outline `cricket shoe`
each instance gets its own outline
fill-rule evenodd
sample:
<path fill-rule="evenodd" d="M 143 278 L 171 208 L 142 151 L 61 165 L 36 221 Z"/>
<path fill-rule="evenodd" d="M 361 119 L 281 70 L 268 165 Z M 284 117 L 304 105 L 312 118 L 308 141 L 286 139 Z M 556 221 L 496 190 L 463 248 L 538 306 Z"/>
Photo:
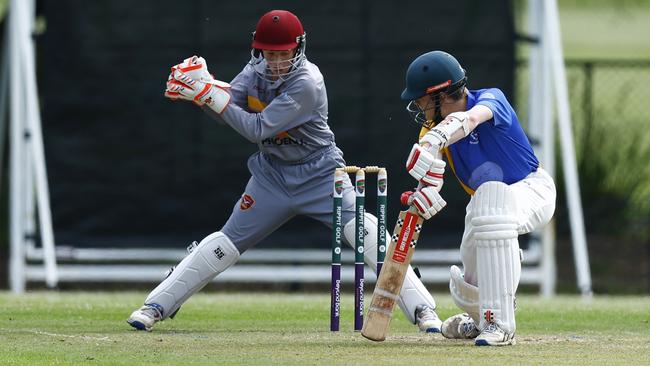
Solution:
<path fill-rule="evenodd" d="M 135 310 L 127 320 L 127 323 L 133 327 L 139 330 L 151 331 L 155 323 L 162 319 L 162 307 L 157 304 L 146 304 L 137 310 Z"/>
<path fill-rule="evenodd" d="M 442 324 L 442 334 L 445 338 L 454 339 L 475 339 L 480 333 L 473 319 L 466 313 L 462 313 L 453 316 L 445 320 Z"/>
<path fill-rule="evenodd" d="M 442 323 L 433 308 L 426 305 L 417 305 L 415 312 L 416 323 L 421 331 L 429 333 L 439 333 L 441 328 Z"/>
<path fill-rule="evenodd" d="M 486 328 L 478 335 L 475 341 L 475 346 L 496 346 L 515 345 L 515 333 L 508 333 L 501 329 L 496 323 L 490 322 Z"/>

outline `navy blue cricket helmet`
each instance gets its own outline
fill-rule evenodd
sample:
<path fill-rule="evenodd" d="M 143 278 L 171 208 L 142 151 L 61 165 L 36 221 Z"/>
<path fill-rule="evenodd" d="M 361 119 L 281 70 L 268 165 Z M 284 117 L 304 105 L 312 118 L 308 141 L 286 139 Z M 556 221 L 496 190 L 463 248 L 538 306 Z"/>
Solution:
<path fill-rule="evenodd" d="M 402 100 L 411 101 L 419 98 L 427 94 L 436 94 L 442 92 L 450 94 L 465 86 L 466 80 L 466 73 L 457 60 L 451 55 L 442 51 L 431 51 L 416 58 L 409 66 L 406 75 L 406 87 L 401 95 Z"/>
<path fill-rule="evenodd" d="M 451 96 L 455 96 L 464 91 L 467 79 L 465 71 L 453 56 L 443 51 L 431 51 L 416 58 L 409 66 L 406 75 L 406 87 L 401 95 L 401 99 L 410 101 L 406 109 L 414 118 L 415 122 L 429 128 L 442 120 L 441 109 L 441 93 Z M 430 95 L 430 100 L 424 109 L 414 101 L 426 95 Z M 427 120 L 425 111 L 434 109 L 434 115 L 432 120 Z"/>

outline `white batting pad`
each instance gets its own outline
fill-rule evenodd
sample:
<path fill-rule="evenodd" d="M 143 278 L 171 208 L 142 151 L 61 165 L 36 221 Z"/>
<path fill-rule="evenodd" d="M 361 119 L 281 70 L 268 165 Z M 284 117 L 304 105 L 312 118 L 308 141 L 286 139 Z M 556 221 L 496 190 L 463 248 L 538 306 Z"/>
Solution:
<path fill-rule="evenodd" d="M 490 321 L 498 324 L 503 330 L 509 333 L 514 333 L 516 327 L 514 309 L 514 300 L 521 273 L 521 265 L 519 253 L 515 195 L 509 186 L 500 182 L 487 182 L 478 189 L 473 197 L 476 213 L 470 222 L 475 228 L 474 235 L 477 248 L 477 267 L 479 298 L 480 320 L 479 329 L 484 329 Z"/>
<path fill-rule="evenodd" d="M 215 232 L 203 239 L 193 251 L 180 262 L 167 278 L 154 289 L 146 299 L 145 304 L 158 303 L 163 309 L 163 319 L 174 313 L 188 298 L 205 286 L 208 282 L 234 264 L 238 259 L 240 255 L 238 250 L 227 236 L 220 232 Z"/>
<path fill-rule="evenodd" d="M 414 272 L 411 266 L 409 266 L 397 303 L 411 323 L 415 323 L 415 311 L 418 305 L 423 304 L 428 306 L 432 309 L 436 308 L 435 301 L 428 291 Z M 377 218 L 373 215 L 369 213 L 365 213 L 365 224 L 366 235 L 364 241 L 364 258 L 365 262 L 372 270 L 376 275 L 377 257 L 377 253 L 376 249 L 377 241 Z M 344 234 L 345 242 L 354 247 L 355 233 L 355 220 L 351 219 L 344 227 Z"/>
<path fill-rule="evenodd" d="M 465 282 L 463 275 L 459 267 L 454 264 L 450 269 L 450 284 L 449 284 L 451 296 L 458 307 L 464 310 L 469 316 L 473 318 L 476 324 L 479 324 L 480 320 L 479 297 L 479 291 L 477 287 Z"/>

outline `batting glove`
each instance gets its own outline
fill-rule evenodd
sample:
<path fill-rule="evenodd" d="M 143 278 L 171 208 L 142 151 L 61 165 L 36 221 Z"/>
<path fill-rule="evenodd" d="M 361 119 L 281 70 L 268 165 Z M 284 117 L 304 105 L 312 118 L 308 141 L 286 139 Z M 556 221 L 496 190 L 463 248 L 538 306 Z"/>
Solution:
<path fill-rule="evenodd" d="M 400 203 L 405 206 L 408 206 L 409 204 L 410 198 L 414 192 L 415 191 L 406 191 L 402 193 L 400 197 Z"/>
<path fill-rule="evenodd" d="M 436 188 L 437 187 L 424 187 L 407 196 L 408 204 L 414 206 L 422 217 L 427 220 L 434 216 L 446 206 L 446 202 L 440 195 Z"/>
<path fill-rule="evenodd" d="M 406 166 L 407 172 L 419 182 L 424 176 L 429 169 L 435 157 L 423 147 L 416 143 L 414 144 L 410 153 L 407 159 Z"/>
<path fill-rule="evenodd" d="M 420 181 L 423 185 L 435 187 L 439 193 L 444 183 L 444 173 L 446 165 L 445 161 L 438 159 L 434 159 L 429 169 Z"/>
<path fill-rule="evenodd" d="M 462 138 L 466 136 L 471 132 L 471 129 L 468 112 L 452 112 L 442 121 L 423 136 L 419 142 L 420 144 L 424 145 L 425 143 L 431 145 L 431 150 L 439 151 Z M 457 133 L 458 131 L 462 131 L 462 133 Z"/>
<path fill-rule="evenodd" d="M 430 146 L 429 150 L 434 151 L 439 151 L 446 147 L 450 136 L 447 136 L 446 132 L 435 127 L 429 131 L 421 138 L 419 142 L 422 145 L 427 144 L 431 145 Z"/>
<path fill-rule="evenodd" d="M 406 167 L 409 174 L 424 185 L 437 187 L 438 192 L 442 188 L 444 172 L 446 164 L 443 160 L 437 158 L 423 147 L 418 144 L 414 144 L 407 160 Z"/>

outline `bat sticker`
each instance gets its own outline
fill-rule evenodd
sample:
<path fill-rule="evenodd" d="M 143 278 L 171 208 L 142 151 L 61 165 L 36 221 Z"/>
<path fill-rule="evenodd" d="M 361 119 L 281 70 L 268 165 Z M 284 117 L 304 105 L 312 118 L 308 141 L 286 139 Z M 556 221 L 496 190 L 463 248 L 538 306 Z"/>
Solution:
<path fill-rule="evenodd" d="M 419 231 L 418 224 L 417 226 L 418 219 L 418 215 L 408 212 L 405 217 L 403 226 L 401 228 L 399 236 L 396 242 L 394 253 L 392 258 L 397 262 L 404 263 L 408 253 L 410 247 L 411 249 L 412 238 L 415 233 Z"/>

